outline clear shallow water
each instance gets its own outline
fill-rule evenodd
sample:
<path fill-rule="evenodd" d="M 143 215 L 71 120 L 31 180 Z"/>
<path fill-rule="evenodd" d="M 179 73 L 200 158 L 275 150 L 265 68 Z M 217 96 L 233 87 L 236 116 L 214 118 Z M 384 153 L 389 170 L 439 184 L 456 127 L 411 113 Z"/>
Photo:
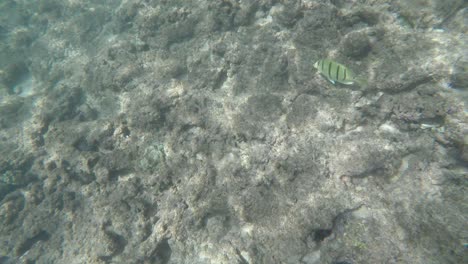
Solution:
<path fill-rule="evenodd" d="M 466 99 L 466 4 L 462 1 L 291 1 L 276 3 L 257 1 L 1 1 L 0 14 L 0 262 L 73 263 L 466 263 L 466 178 L 468 161 Z M 334 59 L 368 80 L 367 87 L 333 85 L 313 68 L 315 62 L 324 58 Z"/>

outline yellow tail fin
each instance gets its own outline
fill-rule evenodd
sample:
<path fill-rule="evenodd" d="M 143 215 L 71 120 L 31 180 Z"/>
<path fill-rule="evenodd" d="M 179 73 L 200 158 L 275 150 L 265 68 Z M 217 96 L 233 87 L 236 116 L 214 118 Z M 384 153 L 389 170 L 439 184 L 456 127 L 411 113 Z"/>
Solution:
<path fill-rule="evenodd" d="M 366 89 L 368 86 L 368 82 L 366 78 L 360 77 L 356 77 L 354 81 L 355 81 L 355 83 L 359 85 L 361 88 Z"/>

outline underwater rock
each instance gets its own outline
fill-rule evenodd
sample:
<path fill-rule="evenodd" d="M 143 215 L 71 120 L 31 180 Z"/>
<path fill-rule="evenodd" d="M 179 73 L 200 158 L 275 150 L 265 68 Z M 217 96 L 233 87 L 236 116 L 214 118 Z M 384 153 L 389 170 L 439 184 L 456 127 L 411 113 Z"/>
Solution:
<path fill-rule="evenodd" d="M 371 43 L 367 33 L 363 32 L 352 32 L 345 36 L 343 43 L 342 44 L 342 48 L 343 54 L 344 54 L 350 57 L 357 59 L 365 57 L 371 50 Z"/>
<path fill-rule="evenodd" d="M 468 60 L 464 59 L 459 59 L 455 64 L 453 68 L 453 72 L 451 76 L 451 85 L 455 88 L 464 89 L 468 89 Z"/>

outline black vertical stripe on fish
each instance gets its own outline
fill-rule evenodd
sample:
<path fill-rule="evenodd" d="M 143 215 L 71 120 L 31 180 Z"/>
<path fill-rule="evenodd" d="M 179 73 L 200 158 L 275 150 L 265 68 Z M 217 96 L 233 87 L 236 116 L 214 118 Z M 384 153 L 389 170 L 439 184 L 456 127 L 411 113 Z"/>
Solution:
<path fill-rule="evenodd" d="M 340 65 L 338 65 L 336 71 L 336 80 L 339 80 L 339 77 L 338 79 L 339 75 Z"/>
<path fill-rule="evenodd" d="M 322 59 L 315 62 L 314 66 L 324 77 L 334 84 L 337 82 L 348 85 L 356 84 L 360 84 L 352 70 L 341 64 L 335 61 L 328 59 Z"/>

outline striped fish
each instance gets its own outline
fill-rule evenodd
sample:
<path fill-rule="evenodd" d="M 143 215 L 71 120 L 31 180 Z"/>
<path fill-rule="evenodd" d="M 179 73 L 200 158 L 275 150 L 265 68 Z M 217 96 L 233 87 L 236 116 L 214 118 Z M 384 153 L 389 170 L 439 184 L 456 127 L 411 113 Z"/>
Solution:
<path fill-rule="evenodd" d="M 351 70 L 345 66 L 332 60 L 328 59 L 324 59 L 317 61 L 313 66 L 325 77 L 332 83 L 335 84 L 335 82 L 341 83 L 347 85 L 351 85 L 356 83 L 362 86 L 364 85 L 364 80 L 357 78 L 355 74 Z"/>

